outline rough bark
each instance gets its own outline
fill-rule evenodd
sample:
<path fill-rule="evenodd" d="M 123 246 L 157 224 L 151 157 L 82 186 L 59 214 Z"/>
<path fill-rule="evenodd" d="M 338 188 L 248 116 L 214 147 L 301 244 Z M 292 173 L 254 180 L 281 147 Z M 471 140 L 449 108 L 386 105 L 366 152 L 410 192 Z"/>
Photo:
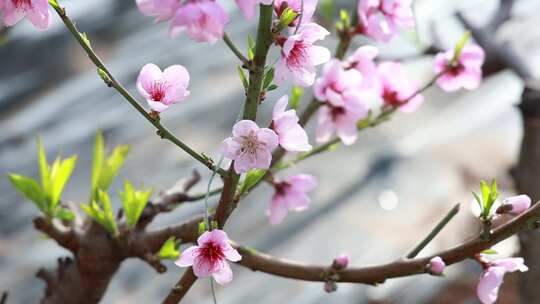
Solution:
<path fill-rule="evenodd" d="M 523 137 L 519 159 L 517 166 L 513 172 L 517 188 L 519 192 L 528 194 L 532 199 L 536 199 L 540 198 L 540 91 L 528 88 L 523 93 L 520 108 L 523 118 Z M 540 290 L 537 285 L 540 280 L 540 231 L 525 231 L 520 234 L 521 253 L 520 254 L 525 260 L 530 270 L 520 275 L 520 291 L 522 303 L 537 303 L 540 298 Z"/>

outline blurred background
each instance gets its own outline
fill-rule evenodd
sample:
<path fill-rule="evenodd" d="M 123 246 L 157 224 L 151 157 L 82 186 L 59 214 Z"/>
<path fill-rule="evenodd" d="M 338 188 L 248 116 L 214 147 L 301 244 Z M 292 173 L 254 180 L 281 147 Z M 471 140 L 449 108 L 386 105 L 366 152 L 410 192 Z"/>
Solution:
<path fill-rule="evenodd" d="M 287 173 L 302 172 L 315 175 L 321 184 L 313 194 L 311 207 L 303 213 L 290 213 L 282 225 L 269 226 L 263 211 L 272 193 L 265 184 L 240 204 L 227 227 L 230 236 L 240 243 L 280 257 L 327 265 L 340 253 L 349 253 L 354 266 L 386 262 L 403 255 L 417 243 L 454 204 L 461 203 L 461 212 L 421 254 L 426 254 L 455 245 L 479 230 L 470 210 L 472 190 L 476 190 L 479 179 L 497 178 L 505 196 L 513 193 L 513 183 L 508 172 L 516 161 L 522 132 L 520 116 L 516 108 L 524 83 L 511 71 L 503 71 L 488 77 L 477 91 L 447 94 L 434 87 L 427 91 L 424 105 L 414 114 L 399 114 L 383 126 L 362 132 L 357 143 L 305 161 Z M 168 189 L 196 168 L 204 177 L 195 192 L 202 191 L 208 178 L 208 172 L 169 142 L 160 140 L 148 123 L 114 91 L 106 88 L 89 61 L 56 16 L 52 26 L 48 31 L 38 32 L 26 20 L 15 27 L 0 48 L 0 239 L 0 291 L 9 290 L 9 303 L 37 303 L 44 292 L 44 282 L 34 277 L 39 267 L 54 268 L 58 257 L 68 253 L 33 229 L 31 220 L 38 210 L 14 191 L 5 175 L 8 171 L 37 177 L 36 136 L 41 134 L 50 160 L 55 154 L 79 154 L 77 167 L 64 195 L 65 200 L 84 202 L 89 192 L 92 145 L 96 131 L 103 130 L 107 145 L 129 144 L 133 148 L 113 190 L 126 179 L 155 188 L 155 193 Z M 164 67 L 174 64 L 183 64 L 191 73 L 190 98 L 163 114 L 162 120 L 177 136 L 197 150 L 217 158 L 218 145 L 228 135 L 243 101 L 243 94 L 236 70 L 237 61 L 223 43 L 213 45 L 193 43 L 184 34 L 175 40 L 168 37 L 166 24 L 155 24 L 137 11 L 133 1 L 94 0 L 90 1 L 63 1 L 70 15 L 91 38 L 94 48 L 120 82 L 136 95 L 135 80 L 141 67 L 150 61 Z M 235 279 L 229 286 L 216 288 L 220 303 L 477 303 L 474 288 L 482 269 L 474 262 L 466 262 L 449 268 L 444 279 L 422 276 L 391 280 L 377 287 L 340 283 L 338 293 L 325 294 L 323 284 L 288 280 L 234 266 Z M 451 48 L 465 30 L 453 15 L 460 10 L 475 24 L 485 24 L 498 6 L 496 0 L 419 0 L 414 2 L 419 34 L 407 33 L 380 47 L 382 58 L 405 58 L 411 77 L 425 84 L 432 76 L 432 57 L 422 55 L 423 49 L 435 41 L 442 47 Z M 123 264 L 106 293 L 103 303 L 158 303 L 183 272 L 169 261 L 167 273 L 160 275 L 140 260 L 131 260 Z M 511 19 L 497 31 L 497 41 L 507 41 L 525 61 L 536 76 L 540 75 L 540 0 L 519 0 L 514 6 Z M 248 33 L 254 33 L 256 23 L 246 21 L 238 12 L 233 2 L 221 1 L 232 16 L 226 31 L 238 45 L 246 49 Z M 193 203 L 158 218 L 153 227 L 176 223 L 203 211 L 203 203 Z M 205 303 L 210 302 L 208 280 L 199 280 L 186 299 L 186 303 Z M 286 87 L 270 93 L 262 107 L 261 124 L 268 124 L 273 101 L 291 90 Z M 516 303 L 515 277 L 509 275 L 503 288 L 499 303 Z M 509 256 L 519 249 L 514 237 L 499 245 L 499 253 Z M 331 38 L 323 42 L 332 50 L 337 42 Z M 337 6 L 350 7 L 352 2 L 343 0 Z M 368 41 L 354 40 L 357 45 Z M 307 129 L 313 134 L 314 124 Z"/>

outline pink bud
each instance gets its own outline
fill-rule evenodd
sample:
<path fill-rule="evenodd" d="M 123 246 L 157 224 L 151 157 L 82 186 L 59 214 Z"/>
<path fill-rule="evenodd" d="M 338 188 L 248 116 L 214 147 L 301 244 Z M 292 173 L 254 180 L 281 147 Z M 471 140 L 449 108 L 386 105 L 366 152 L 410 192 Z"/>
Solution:
<path fill-rule="evenodd" d="M 349 262 L 349 258 L 348 255 L 344 254 L 340 254 L 336 259 L 335 258 L 332 265 L 336 270 L 340 270 L 344 269 L 348 266 Z"/>
<path fill-rule="evenodd" d="M 505 199 L 502 206 L 499 208 L 502 211 L 497 213 L 509 213 L 514 215 L 518 215 L 525 211 L 530 207 L 531 203 L 531 199 L 529 196 L 525 195 L 521 195 L 517 196 L 511 197 Z"/>
<path fill-rule="evenodd" d="M 331 293 L 336 291 L 337 289 L 337 284 L 333 281 L 326 281 L 324 285 L 324 291 L 328 293 Z"/>
<path fill-rule="evenodd" d="M 429 269 L 428 269 L 430 273 L 436 275 L 440 275 L 442 274 L 444 270 L 446 265 L 442 259 L 438 256 L 435 257 L 430 260 L 429 266 L 428 264 Z"/>

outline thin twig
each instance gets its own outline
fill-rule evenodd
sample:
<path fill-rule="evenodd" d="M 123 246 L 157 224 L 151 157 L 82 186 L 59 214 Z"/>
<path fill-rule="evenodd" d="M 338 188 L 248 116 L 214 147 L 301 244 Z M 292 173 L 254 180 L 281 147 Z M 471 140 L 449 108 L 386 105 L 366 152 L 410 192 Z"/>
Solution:
<path fill-rule="evenodd" d="M 160 137 L 168 140 L 183 150 L 195 159 L 207 167 L 211 170 L 215 169 L 214 162 L 208 157 L 195 151 L 175 136 L 160 123 L 158 119 L 154 119 L 127 90 L 122 84 L 118 82 L 104 64 L 97 54 L 95 53 L 86 37 L 81 34 L 73 22 L 68 16 L 65 9 L 57 4 L 56 1 L 49 1 L 51 5 L 60 17 L 67 28 L 72 34 L 101 73 L 105 73 L 106 79 L 103 80 L 111 87 L 117 91 L 148 121 L 158 130 L 158 134 Z M 218 168 L 218 173 L 223 176 L 225 173 L 224 169 Z"/>
<path fill-rule="evenodd" d="M 460 204 L 456 204 L 446 215 L 433 229 L 423 240 L 408 253 L 406 257 L 409 259 L 415 258 L 421 251 L 423 249 L 432 241 L 453 218 L 454 216 L 458 214 L 460 208 Z"/>
<path fill-rule="evenodd" d="M 223 40 L 225 43 L 238 59 L 242 62 L 243 66 L 244 67 L 248 69 L 248 70 L 251 69 L 251 64 L 250 62 L 242 53 L 236 46 L 234 43 L 227 34 L 228 33 L 224 33 L 223 38 Z"/>

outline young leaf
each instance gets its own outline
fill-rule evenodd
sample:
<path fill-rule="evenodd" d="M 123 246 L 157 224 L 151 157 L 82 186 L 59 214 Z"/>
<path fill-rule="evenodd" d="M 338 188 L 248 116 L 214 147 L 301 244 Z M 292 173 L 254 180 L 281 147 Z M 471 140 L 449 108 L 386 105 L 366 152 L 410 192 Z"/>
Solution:
<path fill-rule="evenodd" d="M 237 70 L 242 83 L 245 91 L 247 91 L 249 86 L 249 84 L 246 76 L 243 69 L 239 66 L 237 66 Z"/>
<path fill-rule="evenodd" d="M 267 89 L 272 83 L 273 79 L 274 81 L 274 76 L 275 70 L 274 68 L 270 68 L 266 73 L 264 77 L 263 84 L 263 89 Z"/>
<path fill-rule="evenodd" d="M 255 51 L 255 42 L 252 36 L 250 35 L 248 35 L 248 60 L 253 60 Z"/>
<path fill-rule="evenodd" d="M 293 21 L 300 15 L 288 6 L 281 14 L 277 28 L 278 33 L 293 23 Z"/>
<path fill-rule="evenodd" d="M 496 250 L 492 249 L 487 249 L 483 251 L 482 250 L 481 254 L 488 254 L 492 255 L 494 254 L 498 254 L 498 252 Z"/>
<path fill-rule="evenodd" d="M 106 191 L 109 187 L 113 179 L 117 176 L 118 172 L 123 165 L 127 156 L 129 152 L 129 146 L 119 146 L 114 149 L 112 153 L 107 159 L 101 171 L 99 179 L 98 188 L 101 190 Z"/>
<path fill-rule="evenodd" d="M 50 168 L 47 161 L 46 156 L 45 150 L 41 139 L 39 136 L 37 140 L 38 144 L 38 161 L 41 180 L 41 184 L 43 192 L 47 195 L 50 191 Z"/>
<path fill-rule="evenodd" d="M 118 231 L 113 212 L 112 206 L 108 195 L 105 191 L 98 190 L 97 196 L 101 204 L 101 205 L 94 201 L 89 204 L 81 204 L 81 209 L 91 218 L 99 224 L 108 231 L 111 236 L 115 237 L 118 235 Z"/>
<path fill-rule="evenodd" d="M 56 217 L 60 218 L 61 220 L 68 221 L 72 221 L 75 219 L 75 215 L 73 212 L 66 208 L 59 208 L 57 211 Z"/>
<path fill-rule="evenodd" d="M 250 171 L 246 174 L 243 182 L 240 188 L 239 194 L 242 195 L 246 193 L 257 183 L 263 178 L 266 172 L 266 170 L 259 169 L 255 169 Z"/>
<path fill-rule="evenodd" d="M 129 228 L 133 228 L 137 223 L 143 211 L 147 204 L 152 193 L 152 190 L 140 191 L 135 190 L 132 184 L 128 181 L 125 181 L 124 191 L 119 193 L 123 206 L 126 217 L 126 222 Z"/>
<path fill-rule="evenodd" d="M 23 176 L 15 174 L 8 174 L 10 181 L 15 188 L 20 192 L 28 199 L 32 201 L 41 211 L 45 212 L 45 196 L 41 188 L 36 180 Z"/>
<path fill-rule="evenodd" d="M 161 259 L 166 259 L 173 260 L 177 259 L 180 254 L 178 248 L 180 244 L 178 244 L 180 243 L 175 241 L 175 237 L 171 236 L 162 246 L 158 252 L 158 257 Z"/>
<path fill-rule="evenodd" d="M 454 50 L 454 54 L 452 59 L 451 62 L 452 65 L 455 65 L 458 59 L 460 58 L 462 50 L 470 38 L 471 36 L 471 32 L 467 31 L 462 35 L 462 36 L 456 45 Z"/>
<path fill-rule="evenodd" d="M 97 191 L 100 176 L 104 161 L 104 157 L 105 151 L 103 136 L 101 132 L 98 132 L 96 136 L 93 155 L 92 173 L 91 178 L 91 187 L 92 193 L 91 198 L 92 196 L 92 200 L 97 193 Z"/>
<path fill-rule="evenodd" d="M 55 210 L 60 200 L 60 198 L 64 188 L 72 173 L 76 164 L 77 158 L 76 156 L 73 156 L 65 160 L 57 159 L 53 165 L 51 172 L 51 182 L 50 197 L 49 206 L 50 210 Z"/>
<path fill-rule="evenodd" d="M 205 221 L 203 221 L 198 223 L 198 235 L 201 235 L 208 230 L 210 229 L 207 229 L 207 225 Z"/>
<path fill-rule="evenodd" d="M 484 210 L 487 205 L 489 201 L 490 195 L 490 188 L 485 181 L 481 180 L 480 184 L 480 188 L 482 197 L 482 203 Z"/>
<path fill-rule="evenodd" d="M 297 109 L 300 104 L 301 99 L 304 93 L 304 91 L 302 87 L 300 87 L 296 86 L 292 88 L 292 91 L 290 101 L 290 105 L 291 109 Z"/>

